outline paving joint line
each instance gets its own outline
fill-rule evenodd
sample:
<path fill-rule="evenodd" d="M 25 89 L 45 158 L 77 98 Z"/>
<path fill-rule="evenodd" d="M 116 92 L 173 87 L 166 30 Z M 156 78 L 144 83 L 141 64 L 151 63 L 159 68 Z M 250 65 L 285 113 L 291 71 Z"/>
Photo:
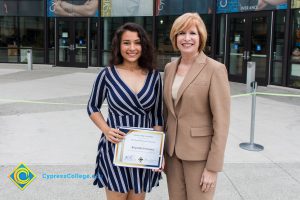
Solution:
<path fill-rule="evenodd" d="M 287 175 L 291 177 L 289 178 L 291 178 L 297 182 L 299 184 L 300 184 L 300 180 L 297 179 L 290 174 L 286 169 L 281 166 L 280 167 L 280 163 L 274 162 L 273 163 L 281 169 L 287 174 L 289 174 Z"/>
<path fill-rule="evenodd" d="M 270 160 L 270 162 L 278 167 L 286 173 L 287 175 L 298 183 L 300 184 L 300 180 L 297 179 L 292 176 L 285 168 L 281 167 L 279 162 L 275 162 L 271 159 L 265 154 L 262 152 L 262 154 L 265 158 L 266 156 L 266 159 Z"/>
<path fill-rule="evenodd" d="M 243 196 L 242 196 L 240 192 L 233 182 L 225 171 L 225 169 L 223 172 L 225 176 L 229 181 L 238 194 L 242 200 L 245 200 Z"/>

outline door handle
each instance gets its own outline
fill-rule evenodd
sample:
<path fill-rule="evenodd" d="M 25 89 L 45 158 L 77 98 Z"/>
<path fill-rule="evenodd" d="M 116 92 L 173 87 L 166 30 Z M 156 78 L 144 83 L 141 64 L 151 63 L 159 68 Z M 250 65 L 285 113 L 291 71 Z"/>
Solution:
<path fill-rule="evenodd" d="M 244 60 L 247 60 L 247 51 L 244 51 L 243 54 L 243 56 L 242 56 Z"/>
<path fill-rule="evenodd" d="M 249 60 L 250 58 L 250 51 L 246 51 L 246 60 Z"/>
<path fill-rule="evenodd" d="M 74 50 L 75 50 L 74 44 L 70 44 L 69 47 L 69 49 L 73 51 Z"/>
<path fill-rule="evenodd" d="M 243 54 L 243 56 L 242 56 L 244 60 L 249 60 L 250 58 L 250 52 L 248 51 L 244 51 Z"/>

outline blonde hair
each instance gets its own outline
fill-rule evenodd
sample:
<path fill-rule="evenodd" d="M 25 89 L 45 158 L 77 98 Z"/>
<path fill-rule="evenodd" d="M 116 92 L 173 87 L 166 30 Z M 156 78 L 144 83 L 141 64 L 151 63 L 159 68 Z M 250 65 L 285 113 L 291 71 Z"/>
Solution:
<path fill-rule="evenodd" d="M 185 13 L 177 18 L 174 22 L 171 29 L 170 34 L 170 39 L 172 43 L 174 50 L 178 50 L 177 43 L 177 34 L 183 31 L 185 31 L 191 27 L 195 25 L 198 31 L 200 42 L 199 48 L 198 50 L 199 52 L 203 50 L 205 48 L 207 39 L 207 32 L 206 27 L 203 21 L 199 15 L 197 14 L 199 13 Z"/>

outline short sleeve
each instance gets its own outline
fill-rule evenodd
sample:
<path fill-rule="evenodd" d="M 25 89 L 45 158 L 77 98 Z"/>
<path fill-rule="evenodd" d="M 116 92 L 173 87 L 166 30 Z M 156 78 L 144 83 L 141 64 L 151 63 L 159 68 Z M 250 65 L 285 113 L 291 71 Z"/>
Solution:
<path fill-rule="evenodd" d="M 87 106 L 87 111 L 89 115 L 96 112 L 100 112 L 101 106 L 106 97 L 107 91 L 106 82 L 105 77 L 106 79 L 106 69 L 103 69 L 98 75 L 94 83 L 92 90 Z"/>

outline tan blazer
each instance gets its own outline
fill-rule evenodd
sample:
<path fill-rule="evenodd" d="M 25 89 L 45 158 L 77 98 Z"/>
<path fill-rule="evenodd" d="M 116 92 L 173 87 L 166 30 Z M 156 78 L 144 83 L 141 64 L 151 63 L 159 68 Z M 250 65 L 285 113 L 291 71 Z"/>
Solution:
<path fill-rule="evenodd" d="M 183 160 L 194 161 L 200 161 L 207 160 L 206 169 L 217 172 L 222 170 L 224 158 L 224 152 L 228 134 L 230 117 L 230 89 L 225 65 L 222 64 L 208 57 L 202 52 L 201 52 L 195 61 L 190 70 L 186 75 L 180 87 L 177 95 L 177 99 L 173 102 L 171 94 L 173 82 L 180 59 L 180 58 L 166 65 L 164 73 L 164 112 L 166 124 L 166 141 L 165 148 L 170 157 L 176 152 L 177 157 Z"/>

